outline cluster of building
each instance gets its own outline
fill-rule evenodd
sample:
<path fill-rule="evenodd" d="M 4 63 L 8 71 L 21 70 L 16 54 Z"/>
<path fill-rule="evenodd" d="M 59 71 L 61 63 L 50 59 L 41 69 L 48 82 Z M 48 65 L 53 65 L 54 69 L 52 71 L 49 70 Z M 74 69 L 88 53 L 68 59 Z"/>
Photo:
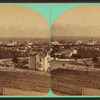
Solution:
<path fill-rule="evenodd" d="M 40 45 L 40 42 L 36 42 L 26 41 L 21 41 L 9 40 L 11 41 L 6 41 L 2 42 L 1 40 L 0 45 L 0 49 L 3 50 L 11 50 L 19 52 L 23 52 L 24 54 L 24 52 L 37 51 L 46 50 L 44 49 L 49 47 L 49 44 L 43 44 L 41 43 Z"/>
<path fill-rule="evenodd" d="M 8 51 L 12 52 L 14 51 L 18 53 L 18 54 L 17 58 L 15 55 L 14 58 L 10 56 L 7 59 L 6 57 L 2 59 L 1 57 L 0 62 L 0 66 L 14 67 L 15 66 L 15 62 L 12 60 L 15 58 L 19 61 L 16 61 L 17 66 L 21 67 L 22 68 L 26 68 L 34 70 L 38 70 L 45 71 L 45 72 L 50 70 L 50 50 L 48 42 L 46 43 L 47 42 L 43 43 L 45 42 L 41 43 L 39 42 L 23 41 L 25 42 L 21 41 L 23 42 L 12 40 L 10 41 L 2 42 L 1 40 L 0 45 L 1 51 L 5 52 Z M 24 55 L 27 54 L 26 56 Z"/>
<path fill-rule="evenodd" d="M 52 59 L 56 58 L 60 58 L 65 59 L 66 58 L 70 58 L 74 56 L 78 57 L 82 55 L 78 55 L 81 54 L 83 52 L 87 51 L 91 51 L 100 52 L 100 43 L 94 39 L 90 39 L 92 40 L 84 41 L 80 40 L 72 41 L 68 41 L 64 43 L 60 43 L 60 42 L 56 40 L 51 42 L 51 55 Z"/>

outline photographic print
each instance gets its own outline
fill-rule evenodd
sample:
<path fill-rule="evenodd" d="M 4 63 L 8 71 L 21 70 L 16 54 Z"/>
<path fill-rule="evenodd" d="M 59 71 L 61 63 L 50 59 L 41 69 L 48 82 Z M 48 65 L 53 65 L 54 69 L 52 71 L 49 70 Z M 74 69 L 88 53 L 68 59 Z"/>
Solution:
<path fill-rule="evenodd" d="M 28 8 L 28 7 L 17 5 L 0 5 L 0 95 L 7 96 L 7 95 L 14 96 L 12 95 L 17 96 L 21 95 L 21 96 L 25 95 L 28 96 L 39 95 L 45 95 L 49 92 L 50 88 L 50 46 L 49 48 L 50 42 L 49 38 L 50 32 L 50 28 L 48 23 L 46 19 L 38 12 L 33 9 Z"/>
<path fill-rule="evenodd" d="M 92 5 L 85 5 L 72 8 L 68 10 L 67 10 L 58 16 L 54 21 L 51 27 L 51 89 L 54 94 L 58 95 L 69 96 L 73 95 L 75 96 L 80 95 L 87 96 L 94 95 L 92 96 L 100 95 L 100 49 L 100 5 L 94 5 L 90 4 Z"/>

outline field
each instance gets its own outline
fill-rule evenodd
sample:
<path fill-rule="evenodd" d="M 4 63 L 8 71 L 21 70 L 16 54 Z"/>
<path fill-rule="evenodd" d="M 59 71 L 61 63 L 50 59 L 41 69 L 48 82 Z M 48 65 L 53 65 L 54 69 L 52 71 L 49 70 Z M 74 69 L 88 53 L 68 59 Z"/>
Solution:
<path fill-rule="evenodd" d="M 76 64 L 65 62 L 60 62 L 52 61 L 51 64 L 51 86 L 52 92 L 56 94 L 57 95 L 82 95 L 82 87 L 87 88 L 100 89 L 100 69 L 98 68 L 92 68 L 92 67 L 87 70 L 85 66 L 81 66 L 80 64 Z"/>
<path fill-rule="evenodd" d="M 18 89 L 30 91 L 44 92 L 46 94 L 49 92 L 50 88 L 50 75 L 48 73 L 40 72 L 36 72 L 31 70 L 19 69 L 11 69 L 7 68 L 9 69 L 4 68 L 0 68 L 0 88 L 6 87 L 7 88 Z"/>

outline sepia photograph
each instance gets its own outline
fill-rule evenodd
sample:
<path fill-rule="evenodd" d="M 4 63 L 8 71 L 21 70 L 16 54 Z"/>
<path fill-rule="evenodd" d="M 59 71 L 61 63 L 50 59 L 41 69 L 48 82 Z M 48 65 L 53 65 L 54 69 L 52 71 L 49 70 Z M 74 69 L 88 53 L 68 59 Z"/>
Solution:
<path fill-rule="evenodd" d="M 0 5 L 0 95 L 3 96 L 29 96 L 40 95 L 38 96 L 45 95 L 50 91 L 50 38 L 50 28 L 48 23 L 46 19 L 38 12 L 33 9 L 24 6 L 16 5 Z"/>
<path fill-rule="evenodd" d="M 100 95 L 100 5 L 94 5 L 90 4 L 92 5 L 87 5 L 79 6 L 72 8 L 61 13 L 54 21 L 51 27 L 51 73 L 51 89 L 54 94 L 62 96 L 87 96 L 93 96 Z"/>

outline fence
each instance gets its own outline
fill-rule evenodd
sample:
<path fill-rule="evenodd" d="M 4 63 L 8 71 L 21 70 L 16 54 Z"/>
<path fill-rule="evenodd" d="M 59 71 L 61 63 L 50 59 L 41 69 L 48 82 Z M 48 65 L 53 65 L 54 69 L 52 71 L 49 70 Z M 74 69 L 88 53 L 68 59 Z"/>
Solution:
<path fill-rule="evenodd" d="M 99 95 L 100 95 L 100 89 L 87 88 L 82 88 L 82 95 L 94 96 Z"/>
<path fill-rule="evenodd" d="M 64 86 L 60 86 L 60 84 L 57 88 L 56 85 L 54 88 L 52 85 L 52 92 L 57 95 L 59 94 L 60 95 L 70 95 L 77 96 L 78 95 L 83 96 L 81 95 L 86 96 L 96 96 L 100 95 L 100 89 L 97 89 L 85 87 L 81 87 L 74 85 L 67 84 Z"/>
<path fill-rule="evenodd" d="M 87 58 L 75 59 L 60 59 L 56 58 L 56 61 L 77 61 L 90 60 L 91 62 L 92 58 Z"/>
<path fill-rule="evenodd" d="M 24 95 L 29 96 L 36 96 L 34 95 L 40 96 L 38 95 L 42 96 L 40 95 L 46 95 L 47 93 L 33 91 L 29 91 L 17 89 L 9 88 L 0 88 L 0 95 L 7 96 L 7 95 L 12 96 L 16 95 L 14 96 L 18 95 L 16 96 L 26 96 Z M 70 95 L 83 95 L 93 96 L 100 95 L 100 89 L 86 88 L 87 87 L 76 88 L 76 90 L 75 90 L 71 87 L 67 87 L 69 88 L 65 90 L 69 90 L 64 92 L 66 92 Z M 73 90 L 74 90 L 74 91 L 73 92 Z M 69 92 L 70 92 L 70 93 L 69 94 Z M 79 94 L 77 94 L 77 93 L 78 93 Z"/>
<path fill-rule="evenodd" d="M 0 88 L 0 95 L 7 96 L 7 95 L 10 96 L 17 96 L 15 95 L 20 96 L 36 96 L 34 95 L 38 96 L 41 95 L 39 96 L 44 95 L 48 94 L 47 93 L 34 91 L 28 91 L 19 89 L 7 88 Z"/>

